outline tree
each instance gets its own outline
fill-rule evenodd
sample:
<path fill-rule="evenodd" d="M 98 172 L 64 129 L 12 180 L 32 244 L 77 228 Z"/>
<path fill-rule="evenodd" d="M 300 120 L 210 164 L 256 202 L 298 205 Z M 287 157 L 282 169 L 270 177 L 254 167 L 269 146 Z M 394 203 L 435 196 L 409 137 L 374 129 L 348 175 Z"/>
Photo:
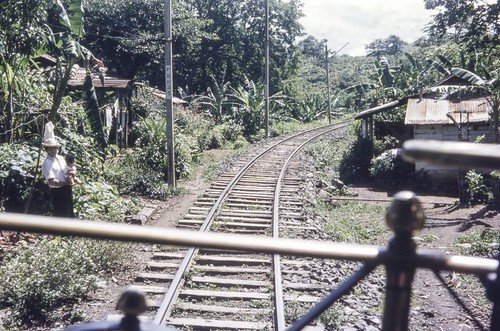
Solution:
<path fill-rule="evenodd" d="M 251 80 L 245 77 L 245 85 L 235 88 L 229 87 L 228 100 L 236 109 L 234 114 L 236 121 L 244 127 L 244 134 L 248 137 L 256 135 L 263 126 L 264 118 L 264 108 L 265 104 L 264 91 L 264 86 L 260 83 L 255 83 Z M 269 100 L 271 107 L 279 107 L 283 108 L 287 105 L 288 98 L 279 92 L 269 96 Z"/>
<path fill-rule="evenodd" d="M 499 3 L 492 1 L 462 0 L 424 0 L 426 9 L 438 10 L 438 14 L 433 16 L 433 21 L 427 26 L 426 31 L 432 36 L 436 36 L 441 37 L 449 34 L 453 39 L 466 47 L 469 52 L 483 50 L 488 53 L 498 54 L 498 50 L 500 26 L 498 22 Z"/>
<path fill-rule="evenodd" d="M 0 114 L 6 115 L 1 117 L 0 123 L 3 139 L 10 141 L 14 138 L 13 129 L 15 125 L 15 113 L 23 109 L 23 105 L 31 104 L 26 100 L 30 98 L 28 88 L 39 85 L 28 72 L 31 59 L 36 55 L 37 51 L 45 41 L 46 31 L 45 24 L 45 18 L 47 14 L 47 8 L 44 1 L 27 0 L 20 3 L 16 1 L 0 1 L 0 11 L 2 15 L 0 22 Z"/>
<path fill-rule="evenodd" d="M 53 100 L 49 115 L 49 120 L 53 121 L 57 121 L 57 112 L 60 106 L 62 99 L 65 95 L 68 82 L 71 77 L 71 72 L 78 59 L 84 59 L 87 50 L 80 45 L 79 41 L 85 34 L 83 27 L 83 0 L 70 0 L 71 4 L 67 12 L 61 1 L 55 1 L 53 9 L 54 13 L 58 18 L 59 26 L 55 25 L 53 29 L 49 29 L 47 48 L 57 58 L 56 71 L 56 78 L 54 82 Z"/>
<path fill-rule="evenodd" d="M 318 40 L 314 37 L 309 35 L 298 43 L 298 48 L 303 56 L 315 59 L 318 62 L 324 63 L 325 59 L 325 40 L 321 41 Z"/>
<path fill-rule="evenodd" d="M 403 54 L 403 49 L 408 43 L 404 41 L 399 37 L 395 35 L 391 35 L 384 39 L 377 39 L 369 44 L 365 46 L 366 51 L 368 56 L 374 56 L 380 58 L 385 55 L 391 55 L 395 56 Z"/>
<path fill-rule="evenodd" d="M 246 0 L 242 1 L 181 0 L 173 2 L 174 91 L 179 87 L 188 89 L 194 94 L 203 94 L 211 83 L 211 77 L 215 77 L 218 81 L 225 80 L 236 86 L 244 83 L 244 75 L 255 81 L 263 81 L 264 71 L 264 0 Z M 163 12 L 164 0 L 125 1 L 113 0 L 89 0 L 87 16 L 89 33 L 86 39 L 99 56 L 106 59 L 110 70 L 137 80 L 148 80 L 154 86 L 164 86 L 163 58 L 164 50 Z M 301 15 L 299 0 L 286 1 L 275 0 L 270 3 L 271 67 L 272 80 L 278 82 L 296 69 L 296 52 L 295 39 L 303 32 L 298 20 Z M 279 89 L 276 83 L 271 89 Z"/>
<path fill-rule="evenodd" d="M 208 111 L 209 115 L 213 118 L 215 124 L 220 124 L 228 114 L 227 115 L 227 110 L 230 106 L 227 95 L 229 91 L 230 86 L 230 82 L 222 82 L 219 84 L 216 79 L 212 76 L 212 85 L 207 90 L 207 95 L 202 95 L 195 98 L 193 102 L 195 105 L 199 105 Z"/>
<path fill-rule="evenodd" d="M 500 82 L 497 71 L 492 72 L 484 71 L 484 78 L 473 72 L 460 68 L 452 68 L 451 72 L 452 74 L 465 80 L 472 85 L 468 87 L 460 88 L 456 91 L 451 91 L 450 95 L 458 94 L 463 95 L 463 94 L 484 96 L 492 108 L 492 118 L 494 137 L 495 144 L 499 142 L 498 132 L 499 124 L 500 93 Z"/>

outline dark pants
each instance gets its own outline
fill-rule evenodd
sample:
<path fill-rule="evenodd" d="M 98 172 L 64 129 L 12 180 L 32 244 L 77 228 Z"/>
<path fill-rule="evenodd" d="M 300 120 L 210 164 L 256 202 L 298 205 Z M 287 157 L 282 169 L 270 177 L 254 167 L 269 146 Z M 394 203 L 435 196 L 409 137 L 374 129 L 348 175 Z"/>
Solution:
<path fill-rule="evenodd" d="M 51 188 L 52 199 L 53 203 L 53 216 L 59 217 L 63 217 L 74 218 L 73 205 L 72 186 L 64 186 L 59 188 Z"/>

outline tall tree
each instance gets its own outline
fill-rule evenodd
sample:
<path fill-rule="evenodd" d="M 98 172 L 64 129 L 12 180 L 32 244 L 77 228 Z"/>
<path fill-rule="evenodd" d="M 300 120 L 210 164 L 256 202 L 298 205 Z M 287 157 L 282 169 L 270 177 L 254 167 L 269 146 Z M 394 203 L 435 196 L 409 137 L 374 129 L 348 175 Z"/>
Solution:
<path fill-rule="evenodd" d="M 451 36 L 458 42 L 464 45 L 471 52 L 483 50 L 489 53 L 495 52 L 498 56 L 498 50 L 500 27 L 499 14 L 500 6 L 498 2 L 493 0 L 477 1 L 479 0 L 424 0 L 426 9 L 438 10 L 438 12 L 426 29 L 431 36 L 442 36 L 447 35 Z"/>
<path fill-rule="evenodd" d="M 391 35 L 384 39 L 377 39 L 365 46 L 366 51 L 368 56 L 374 56 L 380 58 L 383 56 L 391 55 L 395 56 L 403 54 L 403 47 L 409 44 L 396 35 Z"/>
<path fill-rule="evenodd" d="M 0 8 L 1 15 L 0 20 L 0 116 L 0 124 L 2 135 L 1 139 L 9 141 L 13 140 L 14 115 L 15 111 L 22 107 L 22 100 L 29 97 L 27 89 L 31 84 L 28 72 L 31 59 L 35 56 L 37 51 L 44 42 L 47 32 L 45 28 L 45 21 L 47 13 L 46 2 L 33 0 L 23 1 L 0 1 Z"/>
<path fill-rule="evenodd" d="M 174 77 L 175 91 L 179 87 L 197 94 L 204 92 L 211 83 L 211 77 L 215 77 L 218 81 L 229 81 L 234 85 L 243 84 L 245 75 L 255 81 L 263 80 L 264 46 L 264 0 L 249 0 L 239 1 L 223 0 L 219 1 L 205 0 L 181 0 L 173 2 L 173 25 Z M 163 50 L 164 46 L 163 35 L 163 0 L 147 0 L 136 2 L 113 0 L 88 0 L 88 33 L 87 40 L 98 55 L 104 57 L 110 69 L 133 78 L 149 80 L 152 85 L 163 86 Z M 299 1 L 271 0 L 271 72 L 274 82 L 294 69 L 296 64 L 295 38 L 302 32 L 298 19 L 301 14 Z"/>

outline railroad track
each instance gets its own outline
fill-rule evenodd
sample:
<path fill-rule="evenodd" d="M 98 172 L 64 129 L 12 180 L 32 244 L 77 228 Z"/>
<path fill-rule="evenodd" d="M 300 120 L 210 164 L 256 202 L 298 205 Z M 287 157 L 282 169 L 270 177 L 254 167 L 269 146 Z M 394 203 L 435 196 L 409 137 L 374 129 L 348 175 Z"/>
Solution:
<path fill-rule="evenodd" d="M 147 265 L 147 271 L 139 274 L 134 285 L 146 293 L 151 310 L 146 317 L 156 324 L 191 330 L 263 330 L 284 330 L 290 321 L 287 310 L 299 303 L 316 303 L 329 289 L 322 283 L 314 282 L 314 259 L 287 257 L 267 254 L 191 248 L 187 249 L 170 248 L 165 251 L 154 253 Z M 270 142 L 243 160 L 236 162 L 233 167 L 220 176 L 197 201 L 176 225 L 180 228 L 206 232 L 249 234 L 254 236 L 308 238 L 311 231 L 316 233 L 316 228 L 303 223 L 301 188 L 302 178 L 295 174 L 302 165 L 295 156 L 307 144 L 324 135 L 340 138 L 350 122 L 346 122 L 314 129 L 279 140 Z"/>

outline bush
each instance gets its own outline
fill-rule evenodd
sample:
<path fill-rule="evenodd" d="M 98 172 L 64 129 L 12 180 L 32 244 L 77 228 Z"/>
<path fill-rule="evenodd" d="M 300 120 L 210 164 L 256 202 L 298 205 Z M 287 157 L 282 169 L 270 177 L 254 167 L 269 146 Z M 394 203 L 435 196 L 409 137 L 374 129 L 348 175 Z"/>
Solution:
<path fill-rule="evenodd" d="M 132 150 L 127 153 L 116 158 L 108 160 L 106 170 L 106 179 L 117 186 L 119 194 L 128 194 L 134 196 L 143 196 L 163 200 L 172 195 L 171 190 L 165 182 L 163 173 L 152 169 L 146 165 L 142 158 L 142 153 Z"/>
<path fill-rule="evenodd" d="M 130 245 L 80 239 L 59 238 L 52 240 L 44 240 L 21 251 L 15 252 L 6 256 L 0 269 L 0 296 L 2 304 L 11 307 L 11 316 L 3 322 L 13 328 L 23 323 L 27 325 L 40 324 L 50 324 L 61 317 L 57 315 L 56 309 L 60 306 L 75 304 L 89 292 L 97 287 L 98 275 L 110 268 L 116 268 L 124 258 L 130 250 Z"/>
<path fill-rule="evenodd" d="M 4 209 L 9 212 L 23 212 L 30 196 L 33 183 L 34 185 L 33 195 L 30 206 L 30 212 L 41 214 L 46 214 L 51 210 L 50 199 L 50 194 L 42 176 L 36 168 L 39 148 L 27 143 L 19 143 L 8 145 L 0 145 L 0 210 Z M 40 159 L 40 164 L 44 160 Z M 34 182 L 36 175 L 36 181 Z"/>
<path fill-rule="evenodd" d="M 106 183 L 96 182 L 90 182 L 83 185 L 74 187 L 74 205 L 77 218 L 91 220 L 103 220 L 117 222 L 123 221 L 127 213 L 128 214 L 138 212 L 140 207 L 133 201 L 124 200 L 119 194 L 118 189 Z"/>
<path fill-rule="evenodd" d="M 484 179 L 482 175 L 473 170 L 469 170 L 465 175 L 466 195 L 467 195 L 466 200 L 469 205 L 472 205 L 481 203 L 485 203 L 489 202 L 492 198 L 492 192 L 490 188 L 485 185 Z"/>
<path fill-rule="evenodd" d="M 347 183 L 353 183 L 360 182 L 371 177 L 369 171 L 371 158 L 373 154 L 373 150 L 372 143 L 368 139 L 364 139 L 358 136 L 358 138 L 342 156 L 339 169 L 340 177 L 341 180 Z"/>
<path fill-rule="evenodd" d="M 413 165 L 402 160 L 399 154 L 399 149 L 393 149 L 383 153 L 371 161 L 370 174 L 375 181 L 376 184 L 382 188 L 391 190 L 403 188 L 411 183 L 411 179 L 414 172 Z"/>
<path fill-rule="evenodd" d="M 191 172 L 192 163 L 194 159 L 198 159 L 198 155 L 202 151 L 197 149 L 198 143 L 195 137 L 189 135 L 181 134 L 177 134 L 175 137 L 175 143 L 174 150 L 176 167 L 175 172 L 177 178 L 183 178 L 188 177 Z"/>

